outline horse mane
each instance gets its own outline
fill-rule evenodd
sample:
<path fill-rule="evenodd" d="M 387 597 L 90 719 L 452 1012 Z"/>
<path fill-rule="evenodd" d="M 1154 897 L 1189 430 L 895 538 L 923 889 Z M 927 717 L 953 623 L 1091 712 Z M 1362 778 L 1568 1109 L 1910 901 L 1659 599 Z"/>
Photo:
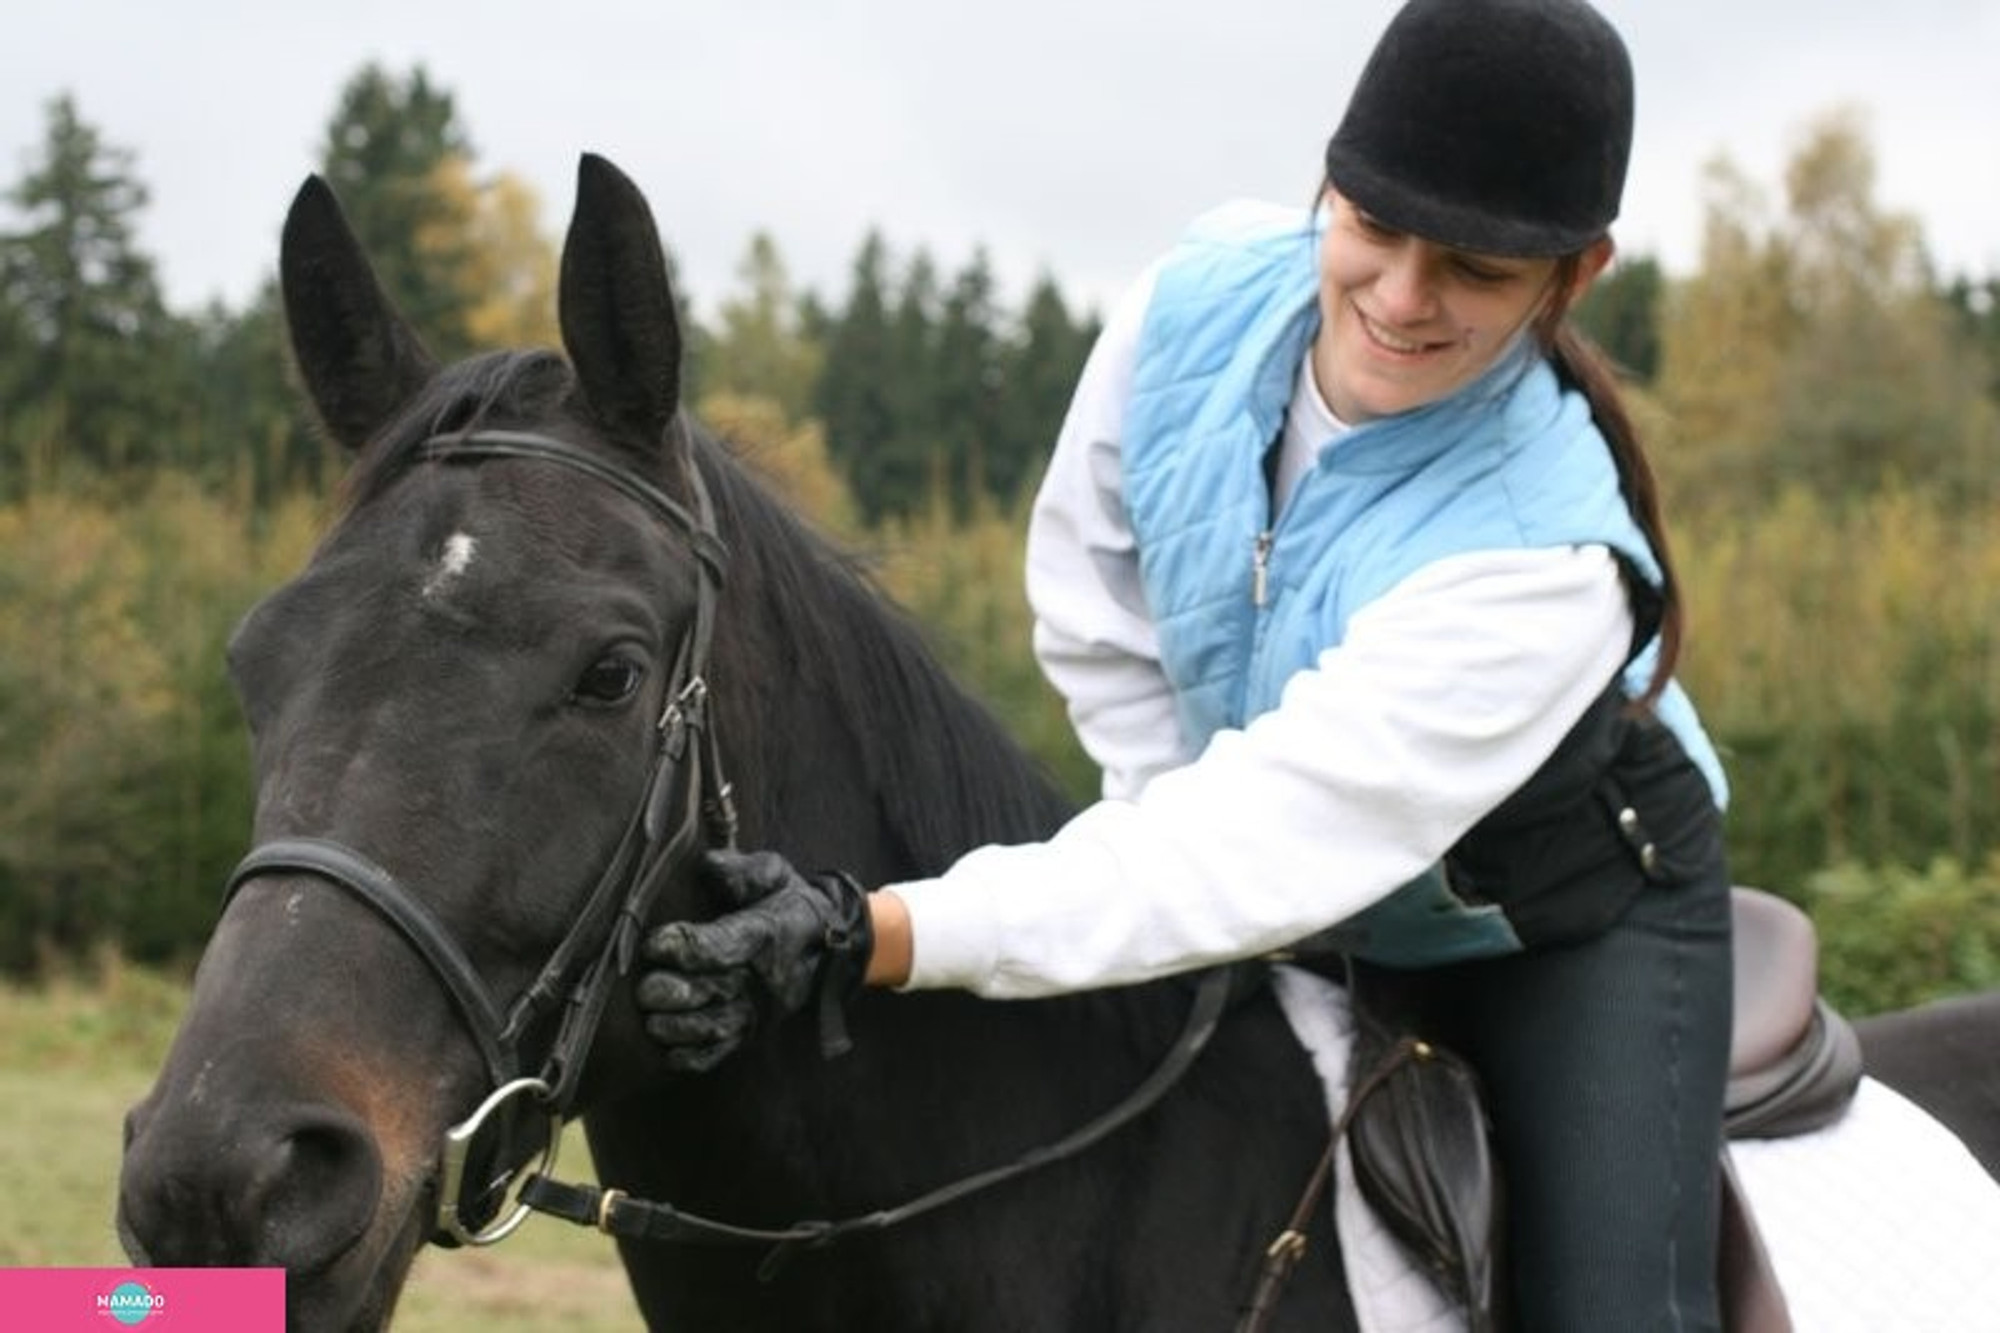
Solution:
<path fill-rule="evenodd" d="M 1045 770 L 1016 743 L 990 709 L 965 690 L 942 665 L 922 627 L 883 591 L 862 557 L 811 528 L 717 437 L 696 426 L 694 455 L 709 485 L 732 564 L 755 580 L 759 600 L 781 618 L 785 646 L 718 643 L 718 654 L 738 663 L 785 661 L 786 677 L 766 674 L 765 685 L 824 696 L 817 705 L 843 720 L 854 745 L 845 754 L 827 757 L 829 781 L 860 782 L 876 795 L 882 821 L 899 840 L 897 874 L 936 874 L 968 849 L 988 843 L 1038 840 L 1053 832 L 1071 809 Z"/>
<path fill-rule="evenodd" d="M 771 719 L 808 708 L 837 720 L 845 743 L 818 762 L 828 782 L 863 784 L 876 798 L 878 818 L 897 843 L 885 853 L 894 873 L 904 877 L 935 873 L 975 845 L 1046 837 L 1069 813 L 1069 804 L 1043 769 L 1013 740 L 995 716 L 947 673 L 919 625 L 883 591 L 860 556 L 810 527 L 722 440 L 684 414 L 679 426 L 716 506 L 718 530 L 731 551 L 714 654 L 720 671 L 731 673 L 723 705 L 742 716 L 722 719 L 726 746 L 759 738 L 767 754 L 731 758 L 738 776 L 776 772 L 787 733 Z M 672 491 L 684 490 L 686 480 L 668 475 L 666 452 L 606 442 L 589 420 L 567 361 L 551 350 L 484 353 L 451 365 L 434 377 L 361 454 L 343 486 L 344 513 L 365 506 L 406 472 L 421 445 L 436 435 L 494 426 L 535 429 L 557 418 Z M 759 780 L 738 793 L 750 834 L 792 823 L 770 784 Z M 745 615 L 746 597 L 762 611 Z"/>

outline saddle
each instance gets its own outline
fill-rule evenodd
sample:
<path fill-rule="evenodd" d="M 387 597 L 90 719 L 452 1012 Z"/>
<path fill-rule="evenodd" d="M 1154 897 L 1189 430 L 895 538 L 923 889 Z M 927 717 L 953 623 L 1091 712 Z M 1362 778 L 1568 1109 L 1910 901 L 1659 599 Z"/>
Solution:
<path fill-rule="evenodd" d="M 1362 1016 L 1363 998 L 1352 995 L 1357 1011 L 1356 1063 L 1350 1081 L 1361 1101 L 1348 1109 L 1349 1145 L 1357 1183 L 1377 1215 L 1465 1307 L 1474 1331 L 1508 1327 L 1501 1282 L 1501 1180 L 1490 1147 L 1476 1076 L 1459 1060 L 1402 1061 L 1394 1070 L 1375 1068 L 1385 1048 L 1383 1015 Z M 1772 1138 L 1815 1130 L 1839 1118 L 1855 1094 L 1862 1072 L 1860 1046 L 1849 1024 L 1817 995 L 1817 939 L 1809 917 L 1787 901 L 1759 890 L 1738 887 L 1733 894 L 1735 1014 L 1724 1126 L 1728 1138 Z M 1725 1146 L 1719 1166 L 1722 1176 L 1719 1281 L 1725 1324 L 1734 1333 L 1790 1333 L 1792 1325 L 1774 1271 L 1730 1166 Z"/>
<path fill-rule="evenodd" d="M 1860 1045 L 1850 1025 L 1819 996 L 1817 988 L 1817 937 L 1809 916 L 1789 902 L 1765 891 L 1738 887 L 1733 894 L 1735 1016 L 1725 1108 L 1725 1128 L 1730 1138 L 1778 1138 L 1817 1129 L 1837 1119 L 1851 1101 L 1862 1073 Z"/>

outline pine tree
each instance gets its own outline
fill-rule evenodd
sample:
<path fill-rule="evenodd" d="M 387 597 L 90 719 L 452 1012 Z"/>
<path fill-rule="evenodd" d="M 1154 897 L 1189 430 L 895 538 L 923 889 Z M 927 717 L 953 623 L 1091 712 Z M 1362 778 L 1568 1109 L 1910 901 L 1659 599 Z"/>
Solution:
<path fill-rule="evenodd" d="M 872 522 L 893 515 L 908 515 L 924 507 L 943 483 L 934 413 L 939 299 L 936 265 L 927 251 L 919 247 L 905 267 L 888 325 L 888 350 L 884 363 L 875 369 L 888 410 L 887 430 L 877 439 L 868 442 L 853 464 L 851 480 L 865 516 Z"/>
<path fill-rule="evenodd" d="M 1964 274 L 1952 279 L 1944 294 L 1944 299 L 1958 321 L 1961 331 L 1981 353 L 1985 361 L 1989 396 L 2000 405 L 2000 276 L 1989 276 L 1979 282 Z"/>
<path fill-rule="evenodd" d="M 134 173 L 134 154 L 106 144 L 66 94 L 47 104 L 47 131 L 39 156 L 6 195 L 23 225 L 0 238 L 0 328 L 10 371 L 0 385 L 0 447 L 15 476 L 32 478 L 81 466 L 110 469 L 157 458 L 179 422 L 179 396 L 172 378 L 175 329 L 163 302 L 152 259 L 138 248 L 135 218 L 148 201 L 148 191 Z"/>
<path fill-rule="evenodd" d="M 998 407 L 1002 392 L 1001 348 L 995 325 L 994 282 L 986 255 L 981 249 L 955 278 L 941 302 L 934 344 L 935 367 L 926 382 L 930 391 L 926 414 L 931 430 L 929 452 L 944 469 L 955 513 L 966 514 L 976 497 L 990 497 L 1011 489 L 1014 479 L 996 438 Z"/>
<path fill-rule="evenodd" d="M 711 357 L 704 383 L 704 391 L 767 399 L 776 405 L 788 422 L 801 423 L 813 412 L 814 389 L 820 378 L 821 348 L 806 333 L 804 314 L 775 241 L 764 231 L 755 232 L 736 270 L 742 293 L 721 303 L 718 328 L 708 348 Z"/>
<path fill-rule="evenodd" d="M 1095 318 L 1074 321 L 1054 277 L 1044 274 L 1031 290 L 1017 335 L 1005 349 L 1002 364 L 1005 390 L 989 470 L 989 483 L 996 498 L 1006 504 L 1037 483 L 1098 330 Z"/>
<path fill-rule="evenodd" d="M 476 202 L 464 185 L 472 148 L 458 124 L 452 96 L 433 85 L 421 65 L 401 80 L 370 63 L 346 83 L 328 128 L 321 167 L 385 287 L 440 359 L 454 359 L 475 347 L 471 313 L 478 302 L 475 242 Z"/>
<path fill-rule="evenodd" d="M 893 371 L 887 292 L 888 253 L 880 234 L 872 231 L 864 240 L 854 261 L 848 296 L 839 313 L 830 320 L 824 338 L 824 360 L 814 397 L 815 408 L 826 428 L 828 456 L 846 476 L 864 515 L 872 518 L 878 511 L 873 494 L 864 492 L 865 463 L 886 443 L 893 425 L 890 380 Z"/>
<path fill-rule="evenodd" d="M 208 479 L 230 483 L 231 490 L 263 505 L 290 491 L 321 488 L 345 463 L 344 455 L 322 436 L 290 376 L 286 337 L 275 280 L 268 280 L 240 312 L 214 307 L 192 321 L 187 344 L 199 368 L 192 399 L 199 418 L 200 469 Z"/>

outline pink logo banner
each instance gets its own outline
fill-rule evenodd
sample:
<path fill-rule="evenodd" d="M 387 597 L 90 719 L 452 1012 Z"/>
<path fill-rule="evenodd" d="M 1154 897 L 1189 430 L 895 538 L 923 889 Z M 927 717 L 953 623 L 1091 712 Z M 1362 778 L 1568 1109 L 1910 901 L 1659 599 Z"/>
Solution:
<path fill-rule="evenodd" d="M 0 1268 L 0 1328 L 30 1330 L 36 1333 L 116 1333 L 128 1327 L 146 1333 L 284 1333 L 284 1270 L 276 1268 Z"/>

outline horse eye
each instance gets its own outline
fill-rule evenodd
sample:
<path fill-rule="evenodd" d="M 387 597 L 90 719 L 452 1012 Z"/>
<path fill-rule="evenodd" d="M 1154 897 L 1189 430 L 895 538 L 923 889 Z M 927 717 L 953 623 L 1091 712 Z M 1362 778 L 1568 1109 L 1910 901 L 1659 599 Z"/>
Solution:
<path fill-rule="evenodd" d="M 583 672 L 573 689 L 572 698 L 575 703 L 598 706 L 611 706 L 624 703 L 636 692 L 645 674 L 643 666 L 631 657 L 614 653 L 599 659 Z"/>

